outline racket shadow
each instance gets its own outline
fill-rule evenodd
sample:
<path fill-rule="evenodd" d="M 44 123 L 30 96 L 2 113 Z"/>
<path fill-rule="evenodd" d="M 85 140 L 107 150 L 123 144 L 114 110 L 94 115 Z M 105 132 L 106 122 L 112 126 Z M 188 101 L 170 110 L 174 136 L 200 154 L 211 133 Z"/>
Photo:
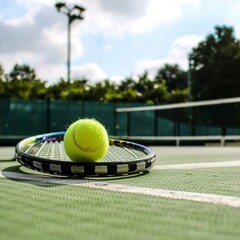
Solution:
<path fill-rule="evenodd" d="M 28 173 L 29 169 L 24 167 L 20 165 L 14 165 L 16 166 L 7 167 L 1 171 L 1 173 L 6 179 L 17 182 L 22 182 L 34 185 L 40 187 L 57 187 L 66 185 L 64 182 L 66 180 L 73 180 L 78 181 L 76 180 L 82 181 L 80 180 L 95 181 L 102 181 L 107 182 L 105 181 L 121 180 L 125 179 L 141 177 L 149 174 L 149 171 L 140 172 L 140 173 L 122 175 L 118 176 L 89 176 L 85 177 L 61 176 L 47 174 L 35 171 L 29 172 Z M 64 180 L 62 184 L 61 184 L 60 180 Z M 57 184 L 56 182 L 57 179 Z"/>
<path fill-rule="evenodd" d="M 9 180 L 17 182 L 22 182 L 37 186 L 42 187 L 55 187 L 62 186 L 62 184 L 57 183 L 53 183 L 44 181 L 45 177 L 46 178 L 50 176 L 46 174 L 37 173 L 33 173 L 27 172 L 22 170 L 23 167 L 19 165 L 14 165 L 16 166 L 7 167 L 1 171 L 2 176 Z M 42 178 L 42 182 L 41 180 Z"/>

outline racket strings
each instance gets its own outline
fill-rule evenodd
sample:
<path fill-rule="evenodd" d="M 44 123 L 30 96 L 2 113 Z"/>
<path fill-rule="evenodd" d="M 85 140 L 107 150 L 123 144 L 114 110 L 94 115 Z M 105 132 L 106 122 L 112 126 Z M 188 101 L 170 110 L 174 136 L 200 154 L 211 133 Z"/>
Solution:
<path fill-rule="evenodd" d="M 16 156 L 19 163 L 28 168 L 42 172 L 47 173 L 65 176 L 114 176 L 130 174 L 134 174 L 146 171 L 152 168 L 156 159 L 155 153 L 150 149 L 142 145 L 121 140 L 115 140 L 111 139 L 108 154 L 98 162 L 94 163 L 90 162 L 89 163 L 75 162 L 71 161 L 65 152 L 63 138 L 65 132 L 56 132 L 58 133 L 36 136 L 36 137 L 34 142 L 34 137 L 21 141 L 16 147 Z"/>
<path fill-rule="evenodd" d="M 43 142 L 37 143 L 33 146 L 32 146 L 28 153 L 29 154 L 42 158 L 54 160 L 67 161 L 71 161 L 67 155 L 64 148 L 64 142 L 62 141 L 47 141 Z M 135 160 L 143 157 L 147 155 L 143 152 L 129 147 L 125 147 L 116 145 L 111 145 L 110 144 L 108 154 L 100 161 L 105 162 L 127 162 Z"/>
<path fill-rule="evenodd" d="M 60 155 L 60 157 L 61 155 L 60 160 L 65 160 L 70 161 L 70 160 L 65 151 L 64 146 L 64 142 L 62 141 L 60 141 L 58 146 Z"/>
<path fill-rule="evenodd" d="M 105 162 L 126 162 L 130 161 L 135 160 L 138 158 L 140 158 L 146 156 L 143 152 L 135 150 L 130 148 L 114 145 L 110 145 L 109 148 L 109 150 L 107 154 L 103 160 Z"/>
<path fill-rule="evenodd" d="M 41 148 L 38 154 L 39 157 L 46 158 L 54 160 L 70 161 L 68 157 L 65 152 L 63 144 L 63 141 L 57 142 L 59 141 L 53 141 L 55 142 L 50 141 L 52 142 L 45 142 Z"/>
<path fill-rule="evenodd" d="M 42 143 L 37 143 L 29 145 L 29 146 L 26 150 L 25 152 L 31 155 L 36 155 L 39 151 L 44 143 L 40 142 Z"/>

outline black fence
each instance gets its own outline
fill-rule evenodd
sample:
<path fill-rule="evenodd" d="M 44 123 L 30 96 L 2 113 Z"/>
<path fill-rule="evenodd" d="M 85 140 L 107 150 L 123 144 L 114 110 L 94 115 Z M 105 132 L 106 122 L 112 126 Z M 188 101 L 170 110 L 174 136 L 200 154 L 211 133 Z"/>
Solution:
<path fill-rule="evenodd" d="M 110 135 L 126 135 L 126 121 L 125 114 L 117 115 L 115 111 L 116 108 L 136 106 L 144 105 L 140 103 L 109 103 L 74 101 L 61 101 L 39 100 L 31 100 L 0 99 L 0 139 L 10 139 L 14 138 L 18 139 L 23 137 L 28 136 L 50 132 L 61 131 L 65 131 L 70 124 L 80 118 L 94 118 L 103 123 L 107 129 Z"/>
<path fill-rule="evenodd" d="M 136 136 L 147 137 L 151 136 L 160 137 L 170 136 L 174 137 L 179 136 L 240 136 L 240 97 L 236 99 L 213 101 L 198 103 L 179 104 L 162 106 L 155 106 L 139 103 L 109 103 L 77 101 L 61 101 L 39 100 L 30 101 L 24 100 L 4 99 L 0 99 L 0 145 L 13 140 L 18 140 L 28 136 L 51 132 L 61 131 L 65 131 L 70 124 L 80 118 L 94 118 L 103 123 L 108 131 L 109 135 L 122 137 L 127 136 Z M 132 110 L 127 109 L 131 106 Z M 135 108 L 140 106 L 144 108 Z"/>

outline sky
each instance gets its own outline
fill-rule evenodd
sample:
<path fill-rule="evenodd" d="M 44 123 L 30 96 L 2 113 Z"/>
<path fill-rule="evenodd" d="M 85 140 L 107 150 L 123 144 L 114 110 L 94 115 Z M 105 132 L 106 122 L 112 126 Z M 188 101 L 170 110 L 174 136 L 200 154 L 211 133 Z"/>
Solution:
<path fill-rule="evenodd" d="M 76 4 L 86 9 L 83 13 L 84 20 L 75 20 L 71 25 L 71 79 L 86 78 L 93 82 L 109 79 L 113 81 L 118 82 L 128 77 L 136 78 L 147 71 L 151 79 L 159 69 L 166 63 L 180 65 L 182 69 L 187 70 L 188 63 L 187 58 L 192 48 L 197 46 L 199 42 L 205 39 L 207 35 L 214 33 L 214 27 L 226 25 L 234 28 L 236 38 L 240 39 L 240 0 L 235 0 L 74 0 L 66 1 L 68 8 Z M 48 0 L 0 0 L 0 63 L 4 68 L 6 74 L 10 72 L 15 64 L 26 64 L 34 68 L 39 78 L 50 84 L 56 83 L 62 77 L 67 79 L 67 16 L 56 11 L 55 4 L 60 1 Z"/>

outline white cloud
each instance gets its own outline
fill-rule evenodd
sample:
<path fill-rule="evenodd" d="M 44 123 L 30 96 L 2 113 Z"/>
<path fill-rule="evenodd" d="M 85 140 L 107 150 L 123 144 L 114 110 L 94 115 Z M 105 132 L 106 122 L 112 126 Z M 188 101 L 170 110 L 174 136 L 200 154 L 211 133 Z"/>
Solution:
<path fill-rule="evenodd" d="M 34 23 L 34 20 L 32 16 L 28 14 L 27 14 L 22 17 L 15 18 L 11 19 L 5 21 L 5 24 L 11 26 L 16 26 L 14 27 L 20 26 L 32 24 Z"/>
<path fill-rule="evenodd" d="M 1 53 L 0 56 L 1 62 L 3 65 L 6 73 L 7 73 L 12 70 L 14 64 L 16 63 L 23 62 L 21 63 L 28 62 L 34 62 L 35 60 L 35 55 L 29 52 L 19 51 L 20 52 L 13 54 L 12 52 L 11 54 L 5 53 Z"/>
<path fill-rule="evenodd" d="M 87 63 L 81 65 L 77 62 L 83 58 L 85 53 L 82 41 L 83 36 L 91 34 L 93 38 L 100 36 L 100 45 L 103 46 L 107 54 L 113 53 L 117 56 L 117 50 L 109 43 L 105 44 L 103 36 L 107 36 L 112 39 L 114 37 L 123 37 L 128 34 L 132 34 L 141 33 L 140 37 L 157 27 L 160 24 L 172 24 L 198 7 L 206 1 L 200 0 L 146 0 L 142 1 L 138 0 L 93 0 L 89 1 L 79 0 L 68 0 L 67 3 L 79 4 L 86 8 L 83 23 L 77 22 L 72 25 L 72 77 L 86 77 L 94 81 L 109 78 L 114 81 L 118 81 L 125 78 L 121 76 L 109 77 L 103 69 L 103 67 L 94 63 L 94 59 L 86 59 Z M 0 15 L 0 30 L 1 34 L 0 43 L 0 60 L 7 72 L 12 68 L 15 63 L 24 63 L 29 64 L 34 68 L 41 78 L 53 82 L 60 78 L 66 76 L 67 38 L 67 18 L 63 14 L 59 14 L 54 7 L 56 0 L 16 0 L 15 12 L 21 4 L 21 12 L 10 18 L 6 19 Z M 166 56 L 159 59 L 144 59 L 138 62 L 135 67 L 134 74 L 140 74 L 147 69 L 152 77 L 164 63 L 178 63 L 182 68 L 187 69 L 187 56 L 191 48 L 197 44 L 202 38 L 195 35 L 190 35 L 179 38 L 173 42 Z M 239 9 L 238 0 L 233 0 L 236 5 L 232 4 L 231 10 L 231 14 L 227 14 L 221 17 L 227 19 L 231 22 L 237 22 Z M 240 25 L 235 24 L 236 34 L 240 37 Z M 228 0 L 221 0 L 219 4 L 229 6 Z M 210 5 L 215 8 L 218 2 L 217 0 L 213 0 Z M 99 59 L 102 57 L 101 62 L 105 62 L 102 56 L 95 56 Z M 123 44 L 128 44 L 123 40 Z"/>
<path fill-rule="evenodd" d="M 58 49 L 59 53 L 61 53 L 62 59 L 66 58 L 67 46 L 67 28 L 63 29 L 61 24 L 55 23 L 57 24 L 54 24 L 49 27 L 44 28 L 42 31 L 42 39 L 44 39 L 44 45 L 49 48 L 53 47 Z M 71 60 L 74 61 L 80 58 L 84 53 L 84 51 L 81 39 L 79 32 L 75 30 L 75 32 L 73 29 L 71 36 Z"/>
<path fill-rule="evenodd" d="M 107 79 L 108 77 L 107 75 L 101 67 L 94 63 L 87 63 L 80 65 L 76 65 L 72 66 L 72 78 L 74 79 L 78 78 L 82 78 L 83 77 L 91 80 L 91 82 L 94 82 Z"/>
<path fill-rule="evenodd" d="M 161 22 L 164 23 L 168 23 L 173 22 L 179 19 L 184 13 L 185 9 L 191 11 L 191 7 L 195 7 L 199 5 L 200 0 L 167 0 L 169 1 L 161 0 L 147 0 L 139 2 L 139 0 L 124 0 L 120 1 L 102 0 L 92 0 L 91 7 L 88 8 L 87 3 L 86 4 L 87 10 L 85 15 L 87 20 L 83 27 L 85 32 L 95 34 L 100 32 L 104 33 L 108 36 L 121 36 L 126 33 L 143 33 L 153 29 L 158 24 Z"/>
<path fill-rule="evenodd" d="M 84 78 L 89 79 L 91 83 L 107 79 L 108 77 L 107 75 L 101 67 L 94 63 L 84 63 L 86 64 L 76 65 L 72 65 L 71 70 L 71 79 L 77 79 Z M 38 71 L 36 71 L 38 76 L 41 76 L 43 80 L 49 80 L 48 83 L 49 84 L 55 83 L 61 77 L 62 77 L 67 80 L 67 69 L 65 65 L 57 64 L 53 64 L 49 66 L 47 66 L 41 62 L 40 66 L 41 66 Z M 57 76 L 58 78 L 55 77 Z"/>
<path fill-rule="evenodd" d="M 52 4 L 50 8 L 47 4 L 42 5 L 38 4 L 40 0 L 34 5 L 32 1 L 22 0 L 18 1 L 26 5 L 26 12 L 15 18 L 0 21 L 0 31 L 2 36 L 0 39 L 0 54 L 1 64 L 3 64 L 6 74 L 11 70 L 15 63 L 24 64 L 28 64 L 35 69 L 41 79 L 44 79 L 53 82 L 65 75 L 66 62 L 67 58 L 67 38 L 66 17 L 57 13 Z M 75 29 L 76 25 L 72 25 L 72 37 L 71 41 L 72 51 L 71 61 L 77 61 L 84 53 L 80 35 L 82 34 Z"/>
<path fill-rule="evenodd" d="M 167 0 L 169 1 L 161 0 L 149 0 L 149 5 L 148 3 L 146 14 L 144 15 L 131 25 L 131 32 L 135 33 L 138 32 L 145 32 L 150 30 L 154 28 L 157 24 L 161 22 L 164 23 L 169 23 L 173 22 L 177 20 L 184 14 L 184 10 L 186 10 L 186 7 L 192 7 L 197 6 L 201 2 L 198 0 Z"/>
<path fill-rule="evenodd" d="M 167 63 L 170 64 L 176 64 L 180 65 L 183 69 L 187 70 L 188 66 L 188 55 L 193 47 L 197 46 L 198 43 L 203 39 L 201 36 L 193 35 L 187 35 L 189 36 L 184 36 L 174 41 L 167 56 L 164 58 L 153 60 L 148 59 L 142 60 L 137 63 L 135 67 L 134 75 L 139 75 L 143 73 L 144 71 L 148 71 L 149 77 L 153 78 L 157 72 L 157 70 L 165 64 Z"/>
<path fill-rule="evenodd" d="M 126 76 L 116 75 L 111 77 L 110 78 L 111 82 L 117 83 L 117 84 L 121 82 L 122 80 L 126 79 Z"/>
<path fill-rule="evenodd" d="M 65 66 L 64 65 L 56 64 L 47 65 L 42 62 L 38 64 L 38 68 L 36 70 L 37 76 L 40 76 L 41 79 L 47 81 L 48 85 L 50 85 L 57 82 L 61 77 L 65 79 L 67 79 L 67 71 Z"/>
<path fill-rule="evenodd" d="M 240 23 L 235 29 L 235 33 L 237 38 L 239 39 L 240 37 Z"/>
<path fill-rule="evenodd" d="M 149 2 L 149 0 L 141 1 L 141 4 L 139 0 L 130 0 L 132 1 L 126 0 L 117 1 L 107 0 L 98 0 L 100 7 L 101 8 L 103 12 L 113 14 L 111 15 L 116 15 L 121 16 L 132 19 L 138 18 L 141 16 L 146 14 L 146 8 Z"/>
<path fill-rule="evenodd" d="M 184 36 L 175 40 L 172 45 L 169 54 L 169 58 L 173 60 L 181 66 L 182 68 L 187 69 L 188 65 L 188 55 L 193 47 L 197 46 L 198 43 L 202 40 L 203 40 L 203 37 L 195 35 L 187 35 L 189 36 Z"/>
<path fill-rule="evenodd" d="M 136 64 L 134 72 L 133 77 L 143 74 L 146 70 L 148 73 L 148 77 L 149 75 L 150 79 L 153 79 L 155 75 L 156 74 L 158 69 L 166 63 L 172 64 L 177 62 L 173 62 L 173 60 L 169 58 L 161 58 L 163 59 L 154 60 L 144 59 L 146 60 L 141 60 L 138 62 Z"/>

